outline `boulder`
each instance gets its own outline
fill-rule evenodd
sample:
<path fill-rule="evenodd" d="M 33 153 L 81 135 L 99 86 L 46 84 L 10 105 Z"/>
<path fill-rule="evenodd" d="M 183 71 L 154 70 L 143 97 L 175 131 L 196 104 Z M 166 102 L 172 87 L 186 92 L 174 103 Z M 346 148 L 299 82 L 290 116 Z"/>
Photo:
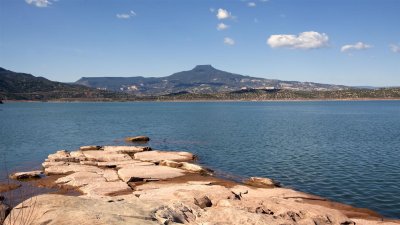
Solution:
<path fill-rule="evenodd" d="M 136 166 L 132 165 L 130 166 L 125 166 L 118 170 L 118 174 L 121 179 L 125 182 L 135 181 L 139 181 L 149 179 L 157 179 L 162 180 L 166 179 L 173 178 L 185 175 L 184 171 L 176 168 L 172 168 L 164 166 Z"/>
<path fill-rule="evenodd" d="M 128 137 L 124 139 L 128 142 L 146 142 L 150 141 L 150 138 L 146 136 L 136 136 L 134 137 Z"/>
<path fill-rule="evenodd" d="M 152 150 L 151 149 L 150 147 L 146 146 L 104 146 L 103 148 L 105 152 L 121 153 L 132 154 L 139 152 L 148 151 Z"/>
<path fill-rule="evenodd" d="M 167 160 L 179 162 L 186 162 L 191 161 L 194 159 L 194 155 L 192 153 L 186 152 L 163 151 L 158 151 L 156 150 L 154 151 L 140 152 L 135 154 L 134 157 L 135 159 L 143 161 L 146 161 L 158 163 L 163 160 Z"/>
<path fill-rule="evenodd" d="M 111 152 L 105 151 L 96 151 L 90 150 L 88 151 L 84 151 L 83 153 L 88 160 L 91 161 L 105 162 L 112 161 L 121 161 L 132 160 L 132 159 L 129 155 L 125 154 Z"/>
<path fill-rule="evenodd" d="M 38 170 L 36 171 L 20 172 L 15 173 L 10 175 L 9 177 L 12 179 L 18 180 L 23 179 L 27 179 L 40 178 L 40 177 L 43 173 L 43 172 Z"/>
<path fill-rule="evenodd" d="M 250 177 L 249 179 L 244 181 L 244 183 L 250 185 L 258 187 L 265 187 L 269 188 L 274 187 L 280 187 L 280 186 L 279 182 L 277 182 L 269 178 L 257 177 Z"/>
<path fill-rule="evenodd" d="M 195 197 L 194 200 L 194 204 L 198 206 L 202 209 L 207 208 L 205 207 L 210 207 L 212 206 L 212 202 L 211 201 L 207 196 L 202 196 L 204 197 Z"/>
<path fill-rule="evenodd" d="M 82 151 L 95 150 L 99 150 L 103 147 L 101 146 L 81 146 L 80 149 Z"/>

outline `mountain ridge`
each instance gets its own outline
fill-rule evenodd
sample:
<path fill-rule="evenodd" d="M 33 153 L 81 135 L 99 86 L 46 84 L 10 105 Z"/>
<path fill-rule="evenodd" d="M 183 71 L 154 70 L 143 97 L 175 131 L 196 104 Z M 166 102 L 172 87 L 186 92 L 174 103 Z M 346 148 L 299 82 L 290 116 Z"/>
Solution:
<path fill-rule="evenodd" d="M 288 81 L 255 77 L 228 72 L 214 68 L 212 65 L 196 65 L 193 69 L 174 73 L 168 76 L 160 77 L 145 77 L 141 76 L 129 77 L 83 77 L 74 83 L 102 90 L 106 90 L 122 92 L 143 96 L 148 95 L 163 95 L 182 92 L 187 92 L 197 94 L 209 94 L 213 93 L 237 91 L 243 89 L 277 89 L 300 90 L 316 90 L 320 91 L 327 90 L 344 90 L 352 88 L 342 85 L 326 84 L 310 82 Z"/>

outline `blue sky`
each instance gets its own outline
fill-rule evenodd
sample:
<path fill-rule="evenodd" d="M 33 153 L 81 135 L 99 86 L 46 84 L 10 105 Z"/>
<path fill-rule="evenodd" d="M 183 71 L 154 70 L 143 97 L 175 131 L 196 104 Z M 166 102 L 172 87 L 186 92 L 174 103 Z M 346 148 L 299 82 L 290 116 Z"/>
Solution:
<path fill-rule="evenodd" d="M 212 1 L 206 0 L 135 0 L 0 0 L 0 66 L 15 71 L 30 73 L 57 81 L 72 82 L 83 76 L 166 76 L 179 71 L 188 70 L 198 64 L 210 64 L 219 69 L 247 75 L 285 80 L 294 80 L 353 85 L 400 86 L 400 0 L 394 0 L 247 0 Z"/>

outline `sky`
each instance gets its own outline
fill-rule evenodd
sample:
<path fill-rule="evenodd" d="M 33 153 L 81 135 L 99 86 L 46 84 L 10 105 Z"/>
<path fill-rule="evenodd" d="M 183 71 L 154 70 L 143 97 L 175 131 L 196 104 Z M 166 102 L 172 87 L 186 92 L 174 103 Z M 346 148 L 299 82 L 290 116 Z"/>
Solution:
<path fill-rule="evenodd" d="M 400 86 L 400 0 L 214 0 L 27 0 L 0 0 L 0 67 L 19 72 L 24 72 L 62 82 L 73 82 L 81 77 L 102 76 L 135 76 L 154 77 L 167 76 L 180 71 L 189 70 L 199 64 L 210 64 L 218 69 L 240 74 L 273 79 L 302 81 L 359 86 Z"/>

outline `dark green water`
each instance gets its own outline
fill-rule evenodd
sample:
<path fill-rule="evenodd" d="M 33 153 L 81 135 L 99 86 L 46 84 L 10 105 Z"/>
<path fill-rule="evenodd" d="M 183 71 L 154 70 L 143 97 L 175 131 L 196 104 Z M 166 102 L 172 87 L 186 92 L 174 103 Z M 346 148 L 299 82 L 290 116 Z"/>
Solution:
<path fill-rule="evenodd" d="M 400 218 L 400 101 L 371 101 L 355 102 L 240 102 L 218 103 L 30 103 L 8 103 L 0 106 L 0 173 L 4 178 L 6 162 L 9 171 L 39 167 L 46 155 L 60 149 L 74 150 L 82 145 L 115 145 L 124 144 L 122 140 L 126 136 L 147 135 L 153 138 L 149 145 L 155 149 L 186 150 L 197 154 L 201 163 L 218 170 L 242 176 L 264 176 L 273 178 L 290 187 L 356 206 L 369 208 L 389 217 Z"/>

